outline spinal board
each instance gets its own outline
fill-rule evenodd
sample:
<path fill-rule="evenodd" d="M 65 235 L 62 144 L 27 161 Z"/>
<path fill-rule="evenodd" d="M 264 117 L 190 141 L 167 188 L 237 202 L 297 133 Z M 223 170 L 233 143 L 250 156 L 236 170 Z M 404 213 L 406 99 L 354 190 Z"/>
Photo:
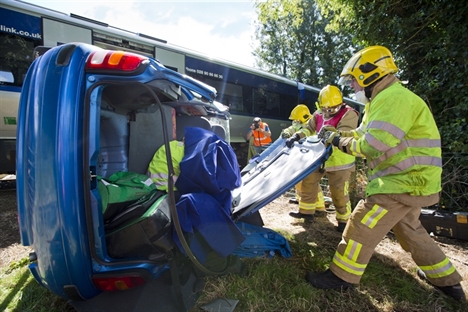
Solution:
<path fill-rule="evenodd" d="M 296 143 L 290 148 L 287 147 L 284 139 L 279 139 L 262 153 L 255 161 L 249 164 L 251 168 L 247 172 L 243 171 L 241 186 L 233 191 L 232 216 L 234 222 L 257 211 L 281 195 L 314 171 L 321 167 L 331 154 L 332 150 L 331 146 L 326 148 L 322 141 L 314 135 L 303 139 Z"/>

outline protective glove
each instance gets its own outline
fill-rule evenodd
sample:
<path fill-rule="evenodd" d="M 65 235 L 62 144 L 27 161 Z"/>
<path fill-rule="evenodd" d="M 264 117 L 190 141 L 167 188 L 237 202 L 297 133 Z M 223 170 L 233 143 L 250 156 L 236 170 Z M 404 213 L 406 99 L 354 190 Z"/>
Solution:
<path fill-rule="evenodd" d="M 300 137 L 298 133 L 295 133 L 292 137 L 288 138 L 285 143 L 288 148 L 293 148 L 291 147 L 295 144 L 293 143 L 300 140 Z"/>
<path fill-rule="evenodd" d="M 283 131 L 281 134 L 281 138 L 286 139 L 290 138 L 291 137 L 291 133 L 287 132 L 288 131 Z"/>
<path fill-rule="evenodd" d="M 317 136 L 318 138 L 323 139 L 327 131 L 331 132 L 335 132 L 340 133 L 335 127 L 331 126 L 323 126 Z"/>
<path fill-rule="evenodd" d="M 338 132 L 326 131 L 324 137 L 324 143 L 327 147 L 330 145 L 337 146 L 338 148 L 341 137 Z"/>

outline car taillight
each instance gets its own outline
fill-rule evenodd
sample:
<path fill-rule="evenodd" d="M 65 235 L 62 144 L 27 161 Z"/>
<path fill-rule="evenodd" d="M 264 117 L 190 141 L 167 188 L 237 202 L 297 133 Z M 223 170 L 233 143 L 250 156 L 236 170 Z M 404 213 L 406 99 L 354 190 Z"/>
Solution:
<path fill-rule="evenodd" d="M 142 277 L 138 276 L 128 276 L 126 277 L 119 277 L 97 278 L 93 278 L 94 283 L 98 289 L 105 291 L 125 290 L 141 285 L 145 283 L 145 281 Z"/>
<path fill-rule="evenodd" d="M 86 69 L 91 70 L 110 70 L 123 71 L 128 72 L 136 70 L 142 64 L 148 62 L 148 58 L 144 56 L 139 55 L 128 52 L 120 51 L 116 51 L 102 50 L 91 53 L 87 60 L 86 65 Z"/>

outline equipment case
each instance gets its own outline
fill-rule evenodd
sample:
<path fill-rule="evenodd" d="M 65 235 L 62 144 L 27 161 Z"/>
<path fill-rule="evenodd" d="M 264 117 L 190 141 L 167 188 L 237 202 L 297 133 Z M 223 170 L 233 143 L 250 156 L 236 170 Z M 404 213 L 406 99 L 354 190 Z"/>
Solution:
<path fill-rule="evenodd" d="M 468 212 L 448 212 L 442 211 L 435 209 L 422 209 L 420 217 L 420 220 L 425 229 L 430 233 L 432 232 L 434 235 L 463 240 L 468 240 Z"/>

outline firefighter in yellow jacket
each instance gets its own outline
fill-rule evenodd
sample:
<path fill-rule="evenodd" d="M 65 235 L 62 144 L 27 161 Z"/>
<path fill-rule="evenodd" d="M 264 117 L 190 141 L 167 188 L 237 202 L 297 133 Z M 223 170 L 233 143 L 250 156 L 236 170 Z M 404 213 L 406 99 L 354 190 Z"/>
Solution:
<path fill-rule="evenodd" d="M 339 132 L 326 132 L 325 137 L 325 144 L 331 144 L 350 155 L 366 157 L 368 166 L 368 183 L 366 189 L 366 199 L 361 201 L 354 210 L 344 232 L 328 270 L 322 273 L 307 273 L 306 280 L 317 288 L 328 289 L 345 289 L 359 283 L 376 246 L 387 233 L 392 230 L 402 247 L 411 254 L 421 273 L 435 287 L 447 295 L 457 300 L 466 300 L 465 295 L 460 283 L 462 278 L 452 263 L 429 235 L 419 220 L 422 207 L 434 205 L 438 202 L 441 185 L 442 164 L 440 135 L 432 114 L 425 102 L 418 96 L 404 87 L 394 75 L 398 70 L 390 51 L 382 46 L 370 46 L 356 53 L 345 66 L 341 74 L 340 84 L 347 85 L 357 83 L 365 89 L 366 95 L 371 101 L 366 112 L 367 120 L 362 137 L 340 137 Z"/>
<path fill-rule="evenodd" d="M 292 125 L 282 130 L 281 135 L 282 139 L 288 139 L 297 132 L 306 127 L 308 123 L 312 116 L 308 107 L 303 104 L 299 104 L 292 110 L 289 119 L 292 120 Z M 324 216 L 326 215 L 324 196 L 321 188 L 319 187 L 318 191 L 316 207 L 315 215 L 317 216 L 320 214 Z M 302 181 L 301 181 L 295 185 L 296 196 L 294 199 L 290 199 L 289 203 L 299 204 L 301 197 L 302 192 L 308 193 L 310 191 L 307 189 L 302 189 Z M 305 216 L 306 218 L 309 216 Z"/>
<path fill-rule="evenodd" d="M 299 212 L 290 212 L 289 215 L 296 218 L 303 218 L 310 221 L 316 213 L 317 207 L 317 195 L 320 187 L 319 183 L 322 177 L 327 174 L 331 196 L 336 211 L 337 229 L 340 233 L 343 231 L 351 214 L 351 205 L 348 191 L 350 174 L 355 170 L 355 157 L 347 154 L 335 148 L 329 158 L 325 163 L 325 170 L 318 169 L 305 178 L 302 182 L 302 190 L 307 189 L 307 193 L 303 192 L 299 205 Z M 339 130 L 348 131 L 357 128 L 359 116 L 357 111 L 345 104 L 340 90 L 335 86 L 328 85 L 320 91 L 318 101 L 318 109 L 308 122 L 306 127 L 297 132 L 285 142 L 289 148 L 297 141 L 304 137 L 312 135 L 321 131 L 322 127 L 326 126 L 333 127 Z"/>
<path fill-rule="evenodd" d="M 169 172 L 166 155 L 166 149 L 164 143 L 155 153 L 148 167 L 147 174 L 152 180 L 155 184 L 157 189 L 168 192 L 168 186 Z M 176 190 L 175 183 L 177 179 L 180 174 L 180 167 L 179 165 L 182 160 L 184 156 L 184 142 L 182 141 L 172 140 L 169 144 L 174 172 L 174 191 L 178 191 Z"/>

